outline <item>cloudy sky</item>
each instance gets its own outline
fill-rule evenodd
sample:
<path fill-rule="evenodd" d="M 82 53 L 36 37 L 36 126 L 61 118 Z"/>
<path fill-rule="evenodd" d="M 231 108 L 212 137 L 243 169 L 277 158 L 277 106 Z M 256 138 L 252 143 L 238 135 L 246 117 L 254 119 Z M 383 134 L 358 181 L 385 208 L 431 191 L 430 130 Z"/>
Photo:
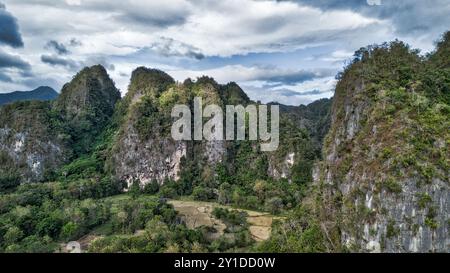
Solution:
<path fill-rule="evenodd" d="M 179 81 L 204 75 L 213 76 L 220 84 L 236 80 L 253 100 L 272 101 L 293 105 L 306 104 L 319 98 L 332 96 L 335 83 L 334 76 L 360 47 L 397 38 L 407 42 L 424 53 L 433 50 L 434 43 L 443 32 L 450 29 L 450 0 L 266 0 L 123 0 L 119 1 L 95 0 L 0 0 L 0 93 L 18 90 L 30 90 L 42 85 L 48 85 L 58 90 L 82 67 L 99 63 L 104 65 L 120 89 L 125 95 L 132 70 L 140 65 L 164 70 Z"/>

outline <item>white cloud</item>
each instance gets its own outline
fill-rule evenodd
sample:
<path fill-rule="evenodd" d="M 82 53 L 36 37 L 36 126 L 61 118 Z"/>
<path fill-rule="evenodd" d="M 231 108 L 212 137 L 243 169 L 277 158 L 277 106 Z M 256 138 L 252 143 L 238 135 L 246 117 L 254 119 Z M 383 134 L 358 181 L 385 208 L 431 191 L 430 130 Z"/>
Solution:
<path fill-rule="evenodd" d="M 34 79 L 17 78 L 15 83 L 0 82 L 0 91 L 9 91 L 13 88 L 34 88 L 40 82 L 59 88 L 65 82 L 70 80 L 75 71 L 70 66 L 56 67 L 42 62 L 42 56 L 53 54 L 44 48 L 50 39 L 69 46 L 73 38 L 82 43 L 69 48 L 70 55 L 64 57 L 82 66 L 97 62 L 114 66 L 109 72 L 123 92 L 127 87 L 131 70 L 142 65 L 165 70 L 179 81 L 204 75 L 213 76 L 219 82 L 235 81 L 246 86 L 253 99 L 261 98 L 296 104 L 300 102 L 330 95 L 334 82 L 332 75 L 338 71 L 341 66 L 359 47 L 399 38 L 425 50 L 431 50 L 433 40 L 430 34 L 448 27 L 446 16 L 449 6 L 431 9 L 421 2 L 420 8 L 402 9 L 400 19 L 351 8 L 345 5 L 340 9 L 326 8 L 318 4 L 308 6 L 299 1 L 251 0 L 154 0 L 150 1 L 134 0 L 111 1 L 103 0 L 1 0 L 18 21 L 25 47 L 17 49 L 5 49 L 8 53 L 18 55 L 31 65 Z M 236 55 L 243 56 L 255 53 L 278 54 L 300 50 L 308 50 L 314 47 L 322 47 L 324 51 L 305 59 L 299 59 L 297 64 L 284 67 L 281 62 L 274 66 L 259 63 L 257 57 L 253 63 L 214 63 L 214 59 L 231 59 Z M 412 35 L 405 35 L 408 24 L 420 30 L 421 20 L 430 19 L 425 27 L 436 26 L 434 30 Z M 312 95 L 287 96 L 286 90 L 302 93 L 318 89 L 322 94 Z M 402 7 L 410 7 L 402 1 L 391 1 L 390 7 Z M 420 20 L 415 20 L 414 14 L 421 11 Z M 197 62 L 205 62 L 206 66 L 195 66 Z M 441 3 L 445 0 L 433 0 L 432 2 Z M 408 22 L 400 26 L 399 21 Z"/>
<path fill-rule="evenodd" d="M 297 49 L 309 45 L 329 42 L 329 34 L 333 32 L 349 32 L 372 25 L 384 24 L 380 20 L 366 17 L 350 11 L 330 11 L 324 12 L 317 8 L 304 7 L 288 2 L 239 0 L 224 0 L 214 4 L 210 1 L 187 2 L 183 0 L 145 1 L 80 1 L 76 2 L 76 7 L 68 7 L 64 5 L 49 5 L 48 1 L 37 1 L 43 6 L 37 6 L 26 1 L 11 1 L 10 8 L 20 19 L 28 36 L 50 36 L 54 39 L 58 36 L 76 35 L 81 37 L 85 36 L 90 53 L 106 53 L 115 54 L 117 50 L 112 45 L 148 46 L 161 37 L 166 37 L 197 48 L 204 54 L 210 56 L 227 56 L 252 52 L 272 52 Z M 40 16 L 35 16 L 38 9 Z"/>
<path fill-rule="evenodd" d="M 217 5 L 212 5 L 208 12 L 197 10 L 188 20 L 185 24 L 171 27 L 164 31 L 165 35 L 192 45 L 200 49 L 206 55 L 230 56 L 236 54 L 245 54 L 251 52 L 273 52 L 298 49 L 310 45 L 327 43 L 331 33 L 348 32 L 375 24 L 384 24 L 379 20 L 365 17 L 350 11 L 336 11 L 324 12 L 317 8 L 303 7 L 297 4 L 288 2 L 235 0 L 226 0 Z"/>
<path fill-rule="evenodd" d="M 321 58 L 323 61 L 335 63 L 338 62 L 343 62 L 346 60 L 348 60 L 353 56 L 354 52 L 343 50 L 336 50 L 330 54 Z"/>

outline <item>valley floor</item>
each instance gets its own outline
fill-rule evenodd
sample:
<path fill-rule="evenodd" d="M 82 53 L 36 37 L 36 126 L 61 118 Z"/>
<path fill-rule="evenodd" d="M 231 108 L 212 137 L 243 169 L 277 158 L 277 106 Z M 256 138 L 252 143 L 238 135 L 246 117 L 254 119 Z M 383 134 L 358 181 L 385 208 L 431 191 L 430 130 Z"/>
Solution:
<path fill-rule="evenodd" d="M 270 236 L 272 223 L 275 218 L 280 218 L 267 213 L 233 208 L 229 206 L 220 205 L 216 203 L 185 200 L 170 200 L 169 203 L 173 205 L 175 209 L 182 215 L 188 228 L 196 228 L 202 226 L 214 227 L 217 231 L 218 236 L 222 235 L 226 227 L 223 222 L 215 218 L 212 214 L 213 209 L 217 207 L 246 212 L 248 214 L 247 219 L 249 226 L 249 231 L 251 232 L 252 236 L 255 241 L 262 241 L 267 240 Z"/>
<path fill-rule="evenodd" d="M 269 239 L 271 232 L 273 220 L 281 219 L 284 217 L 274 216 L 268 213 L 237 208 L 230 206 L 223 205 L 213 202 L 196 201 L 185 198 L 177 200 L 166 200 L 179 214 L 181 221 L 186 224 L 186 228 L 195 229 L 202 227 L 210 228 L 211 232 L 208 239 L 214 240 L 227 235 L 227 225 L 221 220 L 214 217 L 213 212 L 215 208 L 221 208 L 233 211 L 245 212 L 249 231 L 253 239 L 257 242 L 261 242 Z M 81 251 L 84 253 L 95 240 L 111 235 L 111 231 L 110 222 L 96 228 L 86 235 L 77 240 L 81 247 Z M 112 203 L 111 211 L 116 212 L 121 203 L 131 199 L 130 194 L 122 194 L 106 198 L 104 199 Z M 61 252 L 74 252 L 67 244 L 61 244 L 60 249 Z M 152 195 L 144 195 L 139 197 L 141 199 L 149 199 L 156 197 Z M 138 236 L 143 234 L 145 230 L 137 230 L 132 236 Z M 121 235 L 128 238 L 131 235 Z"/>

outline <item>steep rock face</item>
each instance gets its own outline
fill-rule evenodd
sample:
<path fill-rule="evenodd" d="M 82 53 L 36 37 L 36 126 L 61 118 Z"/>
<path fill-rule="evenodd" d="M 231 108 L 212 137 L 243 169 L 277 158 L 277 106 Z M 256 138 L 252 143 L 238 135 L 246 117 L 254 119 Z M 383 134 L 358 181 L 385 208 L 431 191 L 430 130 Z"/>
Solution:
<path fill-rule="evenodd" d="M 104 67 L 100 65 L 89 67 L 87 67 L 82 70 L 74 77 L 72 81 L 64 85 L 62 89 L 61 94 L 55 103 L 55 108 L 62 111 L 68 120 L 75 119 L 86 118 L 85 110 L 95 111 L 102 110 L 94 113 L 98 114 L 100 119 L 106 119 L 111 115 L 114 110 L 115 103 L 120 99 L 120 92 L 115 88 L 114 83 L 110 78 Z"/>
<path fill-rule="evenodd" d="M 44 180 L 46 175 L 57 167 L 62 163 L 70 156 L 70 152 L 62 136 L 58 133 L 59 129 L 55 121 L 58 120 L 51 113 L 50 103 L 34 101 L 35 102 L 21 102 L 5 106 L 0 109 L 0 154 L 1 160 L 0 175 L 12 179 L 15 177 L 21 182 L 35 182 Z"/>
<path fill-rule="evenodd" d="M 277 179 L 284 178 L 290 180 L 300 178 L 300 175 L 295 175 L 295 171 L 301 172 L 304 177 L 313 178 L 308 172 L 311 168 L 310 161 L 320 158 L 323 140 L 329 130 L 331 121 L 331 111 L 332 99 L 321 99 L 308 105 L 292 106 L 280 105 L 282 130 L 281 137 L 281 148 L 282 152 L 278 151 L 269 158 L 269 176 Z"/>
<path fill-rule="evenodd" d="M 340 243 L 352 251 L 375 252 L 421 252 L 450 251 L 449 227 L 450 220 L 449 139 L 449 133 L 448 68 L 437 68 L 432 57 L 433 62 L 421 60 L 416 53 L 398 41 L 381 46 L 357 51 L 354 63 L 348 67 L 337 85 L 332 112 L 332 126 L 324 145 L 324 160 L 319 166 L 315 179 L 325 190 L 323 205 L 326 214 L 331 216 L 340 232 Z"/>
<path fill-rule="evenodd" d="M 0 122 L 0 150 L 2 163 L 1 176 L 6 177 L 8 181 L 17 177 L 20 182 L 34 182 L 50 179 L 52 174 L 75 155 L 88 151 L 94 140 L 107 124 L 113 113 L 115 104 L 120 98 L 120 94 L 102 66 L 94 66 L 82 70 L 72 81 L 64 86 L 60 96 L 53 102 L 43 102 L 37 101 L 19 102 L 4 106 L 0 109 L 1 113 Z"/>
<path fill-rule="evenodd" d="M 187 146 L 185 142 L 173 140 L 170 134 L 171 107 L 175 102 L 188 103 L 185 88 L 176 85 L 174 80 L 168 75 L 162 71 L 140 67 L 133 72 L 128 92 L 126 96 L 119 107 L 121 111 L 121 123 L 112 157 L 115 175 L 120 179 L 127 181 L 129 185 L 135 181 L 145 184 L 152 180 L 156 180 L 161 183 L 166 179 L 177 180 L 182 157 L 186 155 Z"/>
<path fill-rule="evenodd" d="M 167 179 L 177 181 L 180 177 L 180 172 L 190 165 L 190 172 L 197 172 L 203 177 L 214 177 L 218 165 L 225 165 L 227 170 L 232 173 L 241 173 L 244 167 L 246 173 L 253 168 L 256 174 L 261 168 L 265 170 L 257 175 L 263 177 L 270 176 L 276 179 L 284 178 L 292 181 L 293 169 L 297 169 L 298 177 L 306 173 L 311 166 L 301 166 L 306 160 L 310 161 L 315 155 L 305 130 L 299 130 L 288 116 L 283 114 L 280 122 L 282 129 L 280 141 L 281 148 L 274 152 L 268 153 L 262 153 L 259 149 L 258 142 L 251 143 L 236 141 L 174 141 L 170 135 L 172 123 L 171 112 L 175 103 L 189 106 L 193 116 L 194 111 L 194 98 L 201 97 L 203 107 L 214 104 L 221 107 L 225 118 L 225 105 L 241 105 L 246 106 L 252 102 L 236 83 L 230 83 L 226 85 L 220 85 L 211 78 L 205 76 L 198 79 L 194 82 L 189 79 L 182 83 L 177 83 L 168 75 L 162 71 L 140 67 L 133 72 L 127 95 L 118 108 L 121 116 L 120 127 L 112 154 L 112 168 L 118 179 L 125 180 L 130 184 L 135 181 L 145 184 L 153 180 L 163 183 Z M 203 117 L 203 122 L 210 120 Z M 184 157 L 186 164 L 182 163 Z"/>
<path fill-rule="evenodd" d="M 269 165 L 268 172 L 269 176 L 274 178 L 277 179 L 285 178 L 286 179 L 290 179 L 291 173 L 290 171 L 293 166 L 295 162 L 295 153 L 293 152 L 286 155 L 286 157 L 280 162 L 282 163 L 275 161 L 276 162 L 270 161 L 269 160 Z"/>
<path fill-rule="evenodd" d="M 197 97 L 202 98 L 202 107 L 204 110 L 207 105 L 218 105 L 225 111 L 225 105 L 230 104 L 227 99 L 232 97 L 235 102 L 242 101 L 241 97 L 239 92 L 240 88 L 232 85 L 222 86 L 217 83 L 214 79 L 205 76 L 198 79 L 195 84 L 189 86 L 190 91 L 191 89 L 191 99 Z M 196 146 L 197 155 L 193 155 L 200 163 L 203 162 L 213 168 L 217 164 L 221 162 L 226 154 L 227 144 L 226 146 L 226 141 L 205 141 L 197 141 L 194 143 L 190 143 Z M 203 118 L 204 122 L 209 119 Z M 191 100 L 191 105 L 194 105 Z M 224 111 L 223 115 L 225 115 Z"/>
<path fill-rule="evenodd" d="M 102 130 L 113 114 L 116 102 L 120 99 L 120 93 L 107 73 L 104 67 L 100 65 L 90 67 L 86 67 L 75 76 L 72 81 L 64 85 L 60 95 L 54 104 L 54 109 L 59 112 L 68 128 L 77 153 L 82 153 L 88 150 L 94 139 Z"/>
<path fill-rule="evenodd" d="M 178 84 L 168 75 L 162 71 L 140 67 L 133 72 L 128 92 L 121 106 L 123 112 L 121 126 L 113 153 L 114 169 L 117 177 L 131 183 L 137 180 L 143 185 L 155 179 L 161 184 L 167 179 L 177 181 L 180 176 L 182 158 L 186 158 L 191 161 L 196 160 L 202 161 L 212 166 L 222 161 L 225 151 L 225 141 L 208 142 L 204 141 L 175 141 L 171 135 L 172 120 L 171 115 L 172 108 L 176 104 L 188 105 L 193 108 L 193 97 L 201 97 L 203 105 L 212 104 L 223 105 L 220 96 L 220 86 L 213 80 L 207 77 L 201 78 L 195 83 L 187 79 L 183 84 Z"/>
<path fill-rule="evenodd" d="M 146 184 L 153 180 L 157 180 L 161 183 L 166 179 L 178 180 L 181 167 L 181 161 L 182 157 L 186 156 L 187 148 L 187 144 L 180 141 L 173 141 L 170 137 L 156 138 L 150 138 L 144 141 L 140 139 L 139 135 L 133 127 L 129 126 L 127 132 L 120 141 L 115 160 L 116 175 L 121 179 L 126 181 L 129 187 L 136 179 L 142 184 Z"/>

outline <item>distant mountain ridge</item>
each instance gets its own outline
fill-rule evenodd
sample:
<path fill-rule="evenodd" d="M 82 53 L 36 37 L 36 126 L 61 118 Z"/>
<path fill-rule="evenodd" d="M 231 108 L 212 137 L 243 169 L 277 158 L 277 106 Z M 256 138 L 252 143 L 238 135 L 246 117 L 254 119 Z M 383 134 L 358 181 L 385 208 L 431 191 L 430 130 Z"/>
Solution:
<path fill-rule="evenodd" d="M 18 101 L 33 100 L 42 100 L 40 101 L 52 100 L 58 97 L 59 94 L 52 88 L 47 86 L 42 86 L 30 91 L 17 91 L 9 93 L 0 94 L 0 106 L 6 104 Z"/>

